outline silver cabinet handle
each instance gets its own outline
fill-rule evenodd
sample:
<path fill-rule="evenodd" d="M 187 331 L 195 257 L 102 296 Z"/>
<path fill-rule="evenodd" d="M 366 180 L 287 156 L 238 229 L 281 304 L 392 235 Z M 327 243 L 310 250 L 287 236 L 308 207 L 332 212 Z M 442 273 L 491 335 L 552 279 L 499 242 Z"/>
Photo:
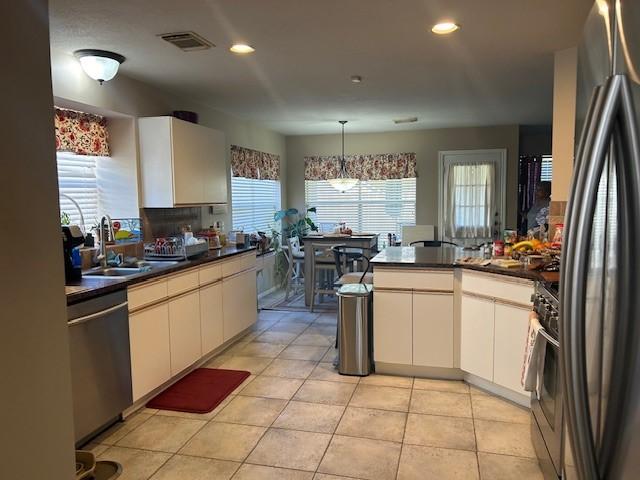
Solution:
<path fill-rule="evenodd" d="M 119 304 L 97 312 L 80 317 L 74 319 L 68 322 L 68 326 L 72 326 L 87 322 L 88 321 L 108 315 L 108 314 L 126 307 L 128 306 L 128 300 Z"/>

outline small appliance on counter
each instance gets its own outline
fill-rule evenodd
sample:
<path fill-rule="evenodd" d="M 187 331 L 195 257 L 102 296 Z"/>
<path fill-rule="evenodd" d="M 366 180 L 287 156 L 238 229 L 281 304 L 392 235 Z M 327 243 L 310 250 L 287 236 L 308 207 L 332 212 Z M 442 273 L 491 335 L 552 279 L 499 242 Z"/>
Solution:
<path fill-rule="evenodd" d="M 67 226 L 62 226 L 62 234 L 65 269 L 65 279 L 67 283 L 71 281 L 76 281 L 82 279 L 82 261 L 78 247 L 84 243 L 85 238 L 79 226 L 75 225 L 69 225 Z"/>
<path fill-rule="evenodd" d="M 197 238 L 205 240 L 208 244 L 208 247 L 210 250 L 219 249 L 222 247 L 220 237 L 217 230 L 211 225 L 208 229 L 204 229 L 197 233 Z"/>

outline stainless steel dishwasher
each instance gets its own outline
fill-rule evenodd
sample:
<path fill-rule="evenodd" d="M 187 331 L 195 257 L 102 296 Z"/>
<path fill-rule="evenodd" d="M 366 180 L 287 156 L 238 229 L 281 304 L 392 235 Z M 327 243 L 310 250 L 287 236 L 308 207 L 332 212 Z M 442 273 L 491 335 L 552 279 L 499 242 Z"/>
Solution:
<path fill-rule="evenodd" d="M 102 429 L 120 418 L 121 414 L 132 402 L 131 370 L 128 315 L 126 290 L 121 290 L 67 306 L 70 346 L 73 401 L 76 445 L 80 445 Z"/>

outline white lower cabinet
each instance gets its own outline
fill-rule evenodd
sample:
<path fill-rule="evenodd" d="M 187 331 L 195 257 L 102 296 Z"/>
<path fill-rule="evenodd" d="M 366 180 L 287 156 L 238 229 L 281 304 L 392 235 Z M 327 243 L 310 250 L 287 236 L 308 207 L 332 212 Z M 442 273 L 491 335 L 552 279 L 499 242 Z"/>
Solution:
<path fill-rule="evenodd" d="M 169 319 L 169 307 L 167 302 L 130 314 L 129 320 L 133 400 L 136 401 L 171 378 L 171 365 Z"/>
<path fill-rule="evenodd" d="M 373 323 L 374 335 L 374 358 L 376 362 L 411 365 L 413 360 L 412 319 L 413 312 L 412 305 L 412 299 L 413 295 L 411 291 L 374 291 L 374 319 Z"/>
<path fill-rule="evenodd" d="M 223 331 L 222 281 L 200 289 L 200 315 L 201 333 L 202 337 L 201 342 L 202 354 L 207 354 L 219 346 L 224 342 Z"/>
<path fill-rule="evenodd" d="M 507 305 L 496 302 L 495 307 L 495 326 L 493 382 L 497 384 L 525 395 L 530 394 L 523 390 L 521 383 L 521 374 L 525 342 L 527 337 L 530 308 Z"/>
<path fill-rule="evenodd" d="M 424 366 L 454 368 L 454 339 L 453 322 L 454 310 L 452 293 L 416 292 L 413 295 L 412 313 L 413 325 L 413 332 L 412 336 L 413 342 L 412 354 L 413 365 Z"/>
<path fill-rule="evenodd" d="M 236 256 L 217 265 L 210 265 L 171 275 L 165 279 L 153 280 L 128 289 L 131 362 L 133 397 L 137 401 L 196 363 L 231 338 L 253 325 L 257 319 L 257 300 L 255 264 L 255 253 Z M 225 271 L 229 276 L 220 280 Z"/>
<path fill-rule="evenodd" d="M 257 303 L 255 269 L 252 269 L 245 272 L 223 279 L 222 286 L 223 320 L 223 336 L 225 342 L 250 326 L 256 321 L 257 313 Z"/>
<path fill-rule="evenodd" d="M 462 294 L 461 313 L 461 352 L 460 365 L 461 369 L 475 375 L 490 381 L 493 379 L 494 339 L 494 300 L 479 298 Z"/>
<path fill-rule="evenodd" d="M 169 316 L 170 338 L 171 364 L 171 371 L 172 375 L 177 374 L 201 358 L 202 354 L 201 347 L 201 338 L 199 292 L 194 290 L 193 292 L 180 296 L 169 301 Z"/>

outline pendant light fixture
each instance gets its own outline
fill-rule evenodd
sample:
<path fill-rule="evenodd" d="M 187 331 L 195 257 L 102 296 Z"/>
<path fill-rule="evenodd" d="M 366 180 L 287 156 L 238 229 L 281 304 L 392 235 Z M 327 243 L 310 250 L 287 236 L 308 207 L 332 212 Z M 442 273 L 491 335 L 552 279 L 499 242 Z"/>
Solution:
<path fill-rule="evenodd" d="M 337 178 L 332 179 L 328 179 L 328 181 L 333 188 L 340 192 L 344 192 L 349 190 L 355 186 L 358 182 L 358 179 L 354 178 L 349 178 L 346 171 L 346 166 L 344 150 L 344 127 L 347 122 L 346 120 L 339 121 L 342 128 L 342 151 L 340 169 L 338 173 Z"/>
<path fill-rule="evenodd" d="M 104 81 L 112 80 L 117 73 L 120 65 L 125 61 L 125 57 L 116 53 L 102 50 L 90 49 L 82 49 L 74 52 L 75 57 L 78 59 L 83 70 L 88 76 L 97 81 L 102 85 Z"/>

